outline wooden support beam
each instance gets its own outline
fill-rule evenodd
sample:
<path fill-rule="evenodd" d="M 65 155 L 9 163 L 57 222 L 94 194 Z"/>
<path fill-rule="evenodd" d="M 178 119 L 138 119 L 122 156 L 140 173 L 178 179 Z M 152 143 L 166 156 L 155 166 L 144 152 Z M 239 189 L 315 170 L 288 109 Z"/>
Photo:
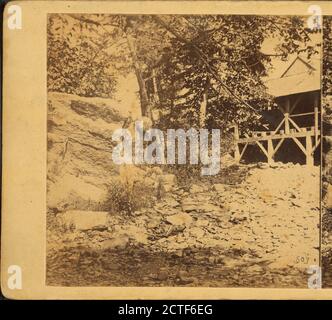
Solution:
<path fill-rule="evenodd" d="M 258 141 L 256 141 L 256 143 L 258 146 L 260 148 L 267 158 L 267 163 L 269 163 L 269 164 L 274 162 L 273 155 L 274 157 L 274 149 L 272 140 L 268 140 L 267 143 L 267 150 L 263 145 L 263 144 Z"/>
<path fill-rule="evenodd" d="M 289 124 L 289 119 L 290 105 L 290 101 L 288 97 L 286 100 L 286 101 L 284 117 L 285 119 L 285 133 L 288 134 L 289 134 L 290 125 Z"/>
<path fill-rule="evenodd" d="M 236 162 L 240 162 L 241 156 L 238 142 L 239 138 L 239 131 L 238 124 L 234 124 L 234 159 Z"/>
<path fill-rule="evenodd" d="M 234 124 L 234 136 L 235 140 L 238 140 L 239 138 L 239 131 L 238 124 Z"/>
<path fill-rule="evenodd" d="M 274 157 L 274 151 L 273 142 L 272 140 L 268 140 L 267 143 L 267 152 L 268 156 L 267 157 L 267 161 L 269 164 L 274 162 L 273 155 Z"/>
<path fill-rule="evenodd" d="M 234 150 L 234 158 L 235 162 L 239 163 L 241 158 L 240 150 L 239 148 L 239 144 L 237 143 L 235 143 Z"/>
<path fill-rule="evenodd" d="M 289 116 L 293 118 L 295 117 L 299 117 L 304 116 L 313 115 L 316 113 L 314 112 L 305 112 L 307 113 L 302 113 L 292 114 Z"/>
<path fill-rule="evenodd" d="M 240 161 L 242 157 L 243 156 L 246 149 L 247 149 L 248 144 L 247 142 L 241 152 L 240 157 Z"/>
<path fill-rule="evenodd" d="M 279 129 L 280 129 L 283 124 L 285 120 L 285 118 L 283 118 L 283 119 L 274 131 L 273 134 L 277 133 Z"/>
<path fill-rule="evenodd" d="M 307 151 L 306 149 L 302 144 L 296 137 L 292 137 L 292 138 L 296 144 L 297 144 L 300 149 L 304 154 L 305 155 L 307 155 Z"/>
<path fill-rule="evenodd" d="M 313 152 L 316 150 L 319 145 L 321 141 L 321 140 L 319 137 L 316 143 L 313 148 Z"/>
<path fill-rule="evenodd" d="M 310 134 L 307 134 L 306 139 L 306 163 L 308 166 L 312 166 L 314 165 L 313 152 L 312 143 L 312 139 Z"/>
<path fill-rule="evenodd" d="M 245 134 L 244 133 L 245 138 L 240 138 L 238 142 L 241 143 L 245 143 L 250 142 L 248 143 L 259 141 L 275 140 L 277 139 L 278 140 L 284 138 L 294 138 L 292 137 L 301 138 L 301 137 L 305 138 L 307 134 L 307 132 L 312 135 L 313 137 L 315 132 L 307 131 L 306 128 L 301 128 L 301 132 L 297 132 L 290 133 L 287 135 L 284 133 L 280 130 L 280 134 L 275 134 L 259 137 L 250 137 L 249 135 Z M 318 130 L 318 134 L 320 134 L 320 130 Z"/>
<path fill-rule="evenodd" d="M 301 132 L 301 128 L 296 124 L 294 120 L 293 120 L 289 117 L 288 119 L 291 124 L 295 127 L 298 132 Z"/>
<path fill-rule="evenodd" d="M 278 150 L 281 146 L 285 139 L 284 138 L 280 140 L 274 149 L 274 156 Z"/>
<path fill-rule="evenodd" d="M 256 141 L 256 143 L 262 151 L 266 156 L 268 159 L 269 157 L 268 151 L 264 148 L 264 146 L 258 141 Z"/>

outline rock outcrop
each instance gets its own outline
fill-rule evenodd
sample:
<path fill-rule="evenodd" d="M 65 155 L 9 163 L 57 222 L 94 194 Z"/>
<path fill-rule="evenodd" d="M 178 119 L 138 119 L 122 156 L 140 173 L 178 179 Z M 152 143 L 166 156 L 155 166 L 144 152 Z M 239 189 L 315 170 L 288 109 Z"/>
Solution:
<path fill-rule="evenodd" d="M 98 210 L 105 196 L 108 184 L 113 175 L 117 174 L 118 168 L 113 164 L 111 154 L 113 146 L 111 137 L 114 130 L 123 126 L 129 115 L 123 112 L 111 99 L 91 98 L 84 98 L 73 95 L 58 93 L 48 93 L 48 126 L 47 183 L 47 199 L 48 207 L 57 211 L 72 209 L 89 210 Z"/>

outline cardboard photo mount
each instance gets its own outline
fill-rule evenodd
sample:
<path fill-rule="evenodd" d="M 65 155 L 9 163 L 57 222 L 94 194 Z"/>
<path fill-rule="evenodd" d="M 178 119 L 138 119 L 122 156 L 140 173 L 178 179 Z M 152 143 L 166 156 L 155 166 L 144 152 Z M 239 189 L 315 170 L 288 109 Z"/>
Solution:
<path fill-rule="evenodd" d="M 282 289 L 260 288 L 212 288 L 190 287 L 58 287 L 46 286 L 46 195 L 47 143 L 47 14 L 55 13 L 147 14 L 181 14 L 246 15 L 291 15 L 310 16 L 309 5 L 316 5 L 321 8 L 323 15 L 332 15 L 332 4 L 327 1 L 261 1 L 257 2 L 253 1 L 14 1 L 8 3 L 4 9 L 3 68 L 3 155 L 1 255 L 1 290 L 8 299 L 332 299 L 332 289 Z M 10 277 L 20 269 L 21 285 L 17 288 Z M 19 22 L 11 17 L 16 8 L 20 10 Z"/>

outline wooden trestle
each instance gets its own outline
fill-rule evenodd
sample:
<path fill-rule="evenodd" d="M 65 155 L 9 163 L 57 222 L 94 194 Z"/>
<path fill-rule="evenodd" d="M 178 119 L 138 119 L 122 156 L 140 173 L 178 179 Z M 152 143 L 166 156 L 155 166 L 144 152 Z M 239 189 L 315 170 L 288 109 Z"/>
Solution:
<path fill-rule="evenodd" d="M 306 158 L 306 165 L 314 165 L 314 159 L 313 155 L 320 143 L 319 114 L 318 107 L 314 107 L 314 112 L 309 112 L 307 113 L 290 115 L 287 109 L 284 113 L 284 118 L 274 131 L 267 131 L 253 132 L 250 136 L 244 133 L 244 137 L 240 137 L 238 127 L 236 124 L 234 127 L 235 149 L 234 155 L 235 160 L 239 162 L 243 156 L 248 146 L 249 145 L 256 144 L 266 157 L 268 163 L 273 163 L 275 155 L 283 143 L 287 139 L 292 139 L 299 148 L 304 154 Z M 291 117 L 307 116 L 312 114 L 314 117 L 314 126 L 310 127 L 300 128 Z"/>

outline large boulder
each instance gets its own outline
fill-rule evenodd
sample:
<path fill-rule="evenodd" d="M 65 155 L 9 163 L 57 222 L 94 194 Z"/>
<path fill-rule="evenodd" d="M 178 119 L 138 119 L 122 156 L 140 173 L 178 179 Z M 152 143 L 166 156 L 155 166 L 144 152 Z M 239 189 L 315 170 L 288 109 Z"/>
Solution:
<path fill-rule="evenodd" d="M 124 235 L 121 236 L 105 240 L 101 242 L 100 247 L 103 250 L 109 250 L 118 249 L 122 250 L 126 248 L 130 241 L 129 237 L 128 237 Z M 108 261 L 109 264 L 112 261 Z"/>
<path fill-rule="evenodd" d="M 72 209 L 87 210 L 101 210 L 112 177 L 119 175 L 119 167 L 112 162 L 112 152 L 114 145 L 112 141 L 112 135 L 115 129 L 121 128 L 128 119 L 128 111 L 124 112 L 118 102 L 110 99 L 94 98 L 85 98 L 74 95 L 61 93 L 48 93 L 48 128 L 47 181 L 47 199 L 48 207 L 58 212 Z"/>
<path fill-rule="evenodd" d="M 107 229 L 109 224 L 109 213 L 101 211 L 87 211 L 75 210 L 71 210 L 58 214 L 57 217 L 59 224 L 68 228 L 72 228 L 78 231 L 94 230 L 99 229 Z"/>
<path fill-rule="evenodd" d="M 171 216 L 166 217 L 166 221 L 171 224 L 175 226 L 186 226 L 190 225 L 193 221 L 192 217 L 188 214 L 184 212 L 183 213 L 179 213 Z"/>

